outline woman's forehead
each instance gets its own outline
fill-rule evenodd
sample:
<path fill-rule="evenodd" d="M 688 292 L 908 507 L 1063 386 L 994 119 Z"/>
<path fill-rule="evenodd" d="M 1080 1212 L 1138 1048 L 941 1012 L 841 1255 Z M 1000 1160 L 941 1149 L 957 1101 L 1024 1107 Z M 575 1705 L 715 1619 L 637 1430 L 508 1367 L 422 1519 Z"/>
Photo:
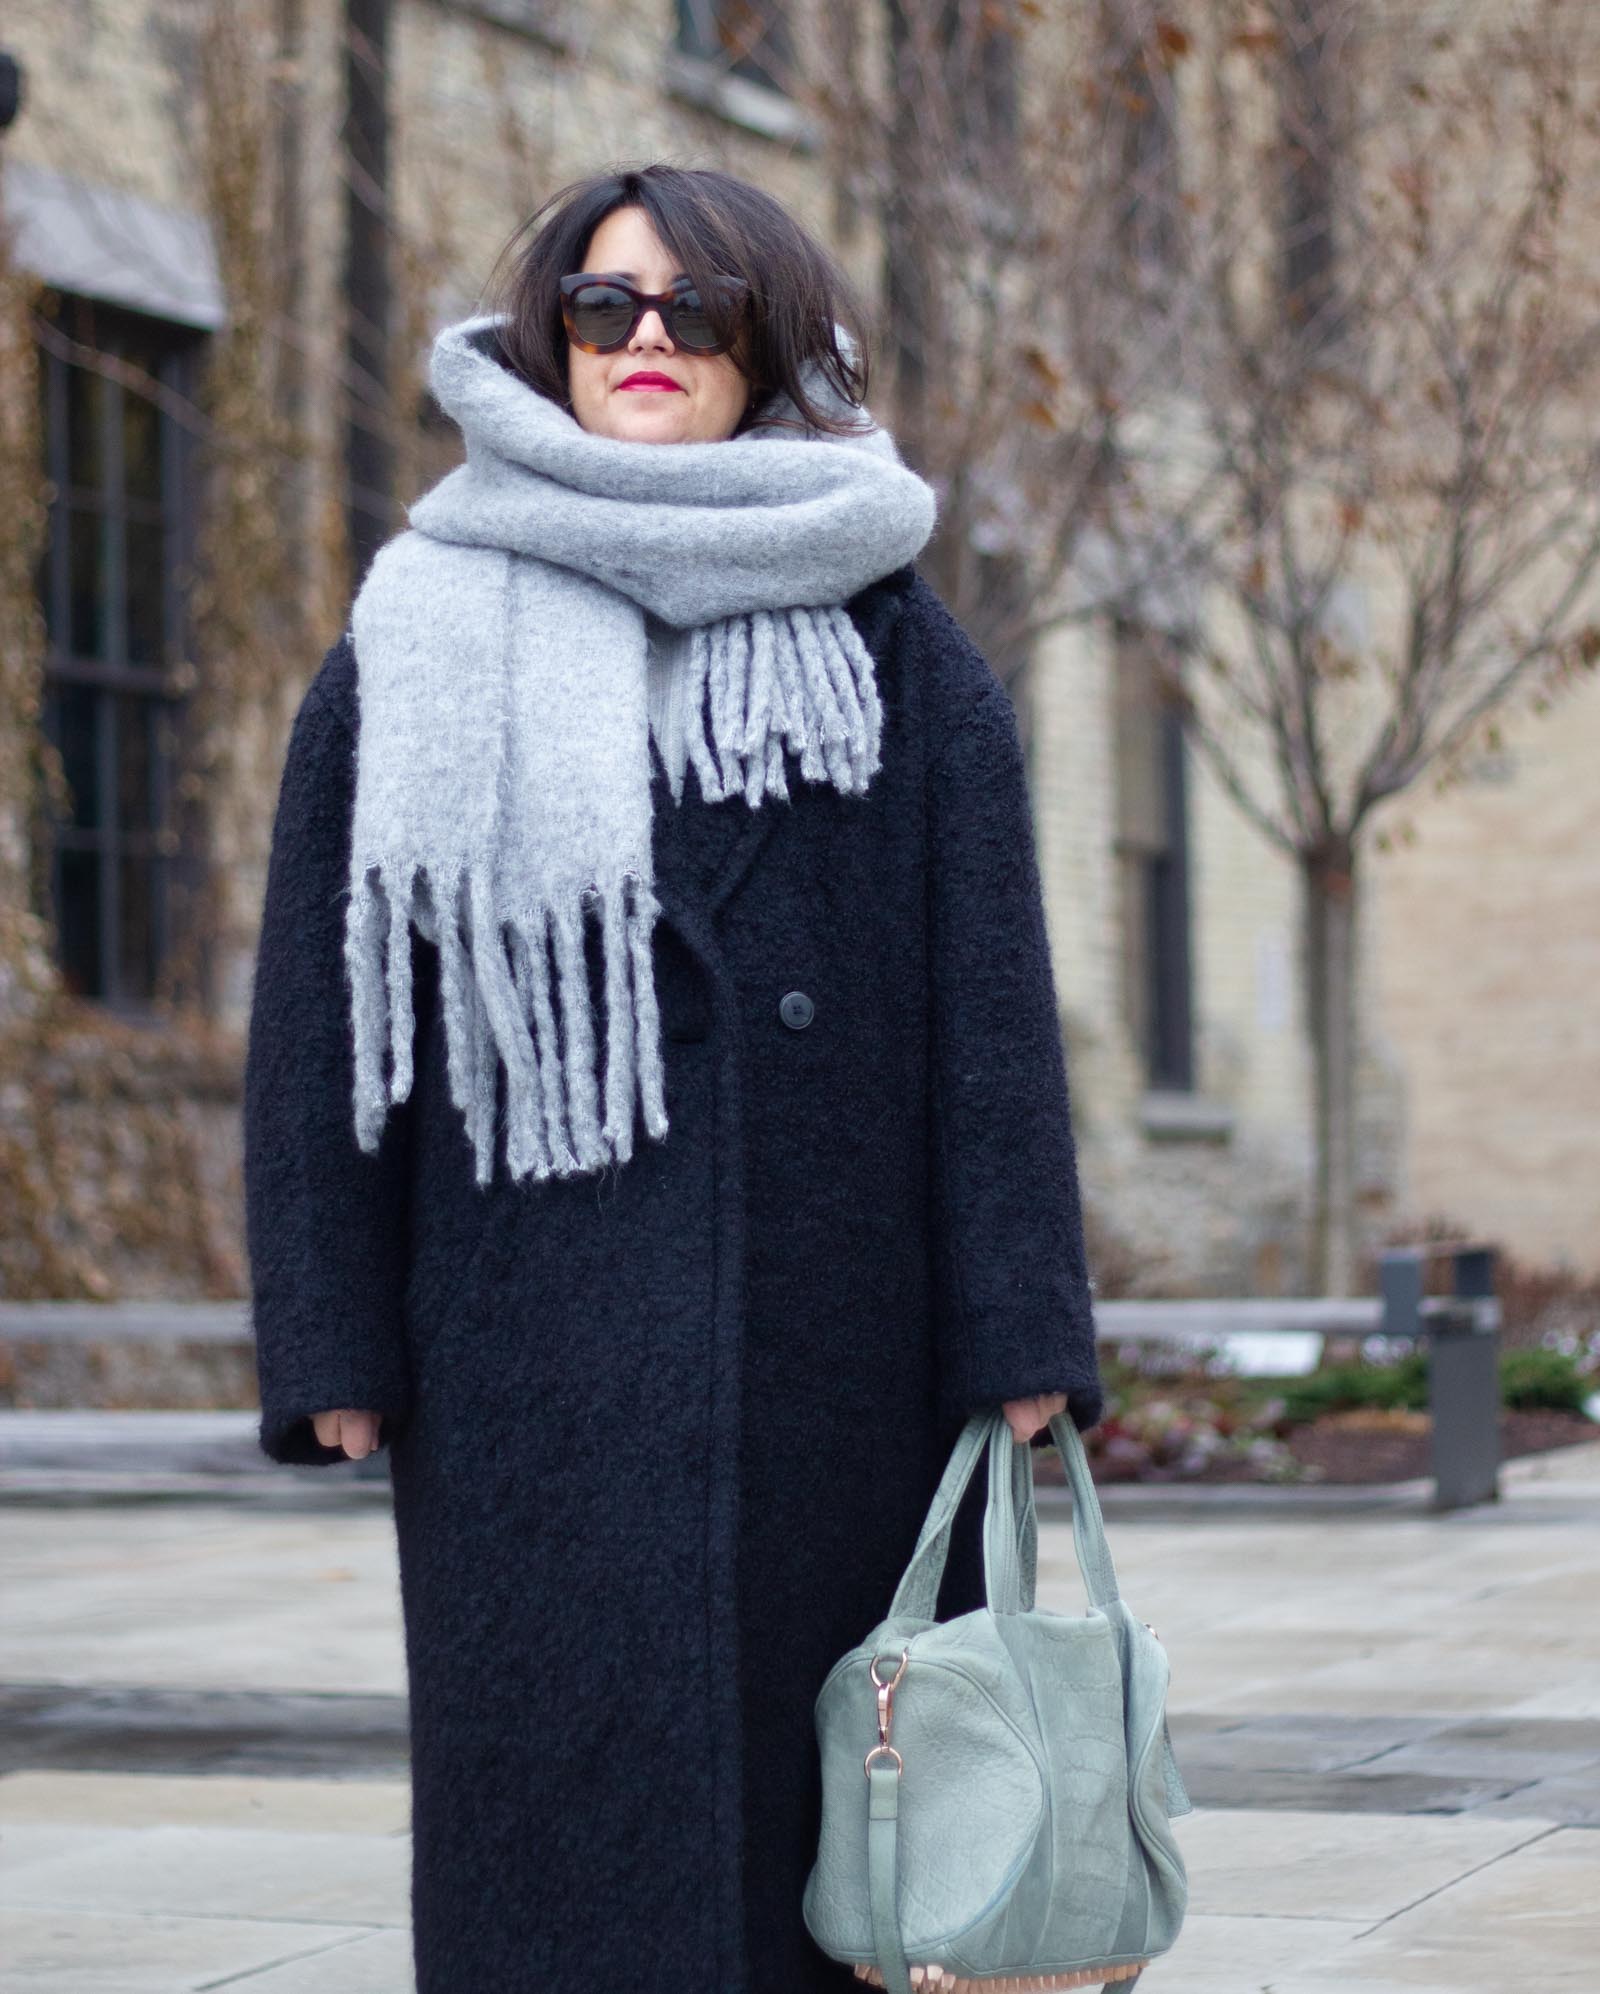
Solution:
<path fill-rule="evenodd" d="M 659 275 L 672 281 L 686 274 L 671 250 L 661 240 L 649 216 L 639 207 L 626 207 L 611 211 L 595 228 L 587 245 L 586 266 L 637 283 L 642 274 Z"/>

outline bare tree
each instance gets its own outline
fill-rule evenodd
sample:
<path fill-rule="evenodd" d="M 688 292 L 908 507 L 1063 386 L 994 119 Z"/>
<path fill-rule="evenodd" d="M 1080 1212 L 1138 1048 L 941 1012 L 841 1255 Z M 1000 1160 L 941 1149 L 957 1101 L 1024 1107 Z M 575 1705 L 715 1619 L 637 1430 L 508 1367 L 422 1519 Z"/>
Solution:
<path fill-rule="evenodd" d="M 844 199 L 861 202 L 883 227 L 887 399 L 909 454 L 942 491 L 941 528 L 929 564 L 952 606 L 1009 674 L 1050 626 L 1109 613 L 1182 631 L 1168 676 L 1198 755 L 1300 878 L 1317 1156 L 1311 1278 L 1338 1293 L 1357 1279 L 1353 1089 L 1358 1043 L 1355 960 L 1357 865 L 1380 809 L 1424 779 L 1457 774 L 1514 698 L 1544 698 L 1600 648 L 1588 605 L 1600 549 L 1600 466 L 1585 410 L 1600 331 L 1583 222 L 1600 164 L 1590 60 L 1598 34 L 1578 0 L 1455 0 L 1384 10 L 1365 0 L 1109 0 L 1065 10 L 1022 0 L 885 0 L 882 15 L 823 0 L 819 74 L 808 88 Z"/>
<path fill-rule="evenodd" d="M 1497 738 L 1496 720 L 1514 700 L 1542 701 L 1600 654 L 1592 591 L 1600 561 L 1600 453 L 1591 416 L 1600 340 L 1592 246 L 1600 132 L 1592 61 L 1597 32 L 1572 0 L 1379 11 L 1357 0 L 1206 0 L 1186 52 L 1182 261 L 1191 278 L 1181 391 L 1167 429 L 1176 447 L 1119 454 L 1113 521 L 1127 575 L 1181 571 L 1194 607 L 1176 683 L 1197 752 L 1256 828 L 1295 865 L 1302 883 L 1305 990 L 1313 1056 L 1318 1157 L 1312 1277 L 1327 1291 L 1347 1293 L 1358 1275 L 1353 1078 L 1358 1054 L 1357 885 L 1378 812 L 1428 777 L 1448 783 Z"/>

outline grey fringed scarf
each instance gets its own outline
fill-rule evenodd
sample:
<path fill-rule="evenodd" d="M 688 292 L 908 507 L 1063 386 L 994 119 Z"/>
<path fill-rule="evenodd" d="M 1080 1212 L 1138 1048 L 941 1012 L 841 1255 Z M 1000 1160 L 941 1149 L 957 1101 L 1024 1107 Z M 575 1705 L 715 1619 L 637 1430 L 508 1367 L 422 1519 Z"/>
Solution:
<path fill-rule="evenodd" d="M 787 396 L 740 437 L 709 443 L 645 443 L 596 437 L 498 361 L 494 315 L 468 318 L 437 335 L 429 369 L 435 397 L 464 433 L 467 457 L 409 509 L 410 526 L 379 549 L 351 609 L 360 716 L 345 953 L 352 995 L 355 1129 L 362 1149 L 376 1150 L 389 1108 L 410 1094 L 413 1023 L 408 922 L 438 946 L 450 1092 L 468 1127 L 480 1185 L 494 1176 L 496 1071 L 505 1069 L 505 1162 L 514 1179 L 596 1171 L 630 1159 L 637 1097 L 651 1138 L 668 1132 L 650 939 L 655 916 L 645 611 L 688 633 L 689 756 L 705 801 L 787 799 L 785 745 L 808 780 L 860 793 L 879 766 L 880 712 L 872 660 L 841 602 L 921 551 L 934 527 L 935 496 L 876 425 L 848 438 L 769 427 L 772 415 L 797 415 Z M 604 1081 L 584 955 L 584 907 L 593 907 L 604 943 Z"/>

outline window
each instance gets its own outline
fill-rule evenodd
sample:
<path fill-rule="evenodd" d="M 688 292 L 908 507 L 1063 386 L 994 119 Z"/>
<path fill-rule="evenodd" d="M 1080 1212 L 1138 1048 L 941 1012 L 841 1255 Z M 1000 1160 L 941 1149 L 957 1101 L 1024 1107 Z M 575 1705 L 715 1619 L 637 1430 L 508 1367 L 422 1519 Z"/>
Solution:
<path fill-rule="evenodd" d="M 48 634 L 43 725 L 60 754 L 71 797 L 67 815 L 51 827 L 50 884 L 64 982 L 75 993 L 135 1011 L 150 1003 L 169 945 L 169 875 L 174 853 L 173 764 L 179 703 L 172 669 L 185 653 L 185 621 L 179 576 L 190 546 L 190 435 L 125 368 L 152 379 L 172 397 L 191 402 L 203 334 L 87 298 L 46 292 L 42 306 L 41 389 L 50 525 L 36 581 Z"/>
<path fill-rule="evenodd" d="M 1162 683 L 1168 638 L 1133 625 L 1120 625 L 1115 638 L 1115 731 L 1116 837 L 1121 895 L 1125 1001 L 1132 1035 L 1143 1062 L 1146 1082 L 1151 1089 L 1188 1091 L 1193 1088 L 1189 891 L 1186 828 L 1185 742 L 1180 711 Z"/>
<path fill-rule="evenodd" d="M 793 53 L 785 11 L 775 0 L 677 0 L 677 47 L 683 54 L 708 63 L 726 73 L 786 94 L 793 74 Z"/>

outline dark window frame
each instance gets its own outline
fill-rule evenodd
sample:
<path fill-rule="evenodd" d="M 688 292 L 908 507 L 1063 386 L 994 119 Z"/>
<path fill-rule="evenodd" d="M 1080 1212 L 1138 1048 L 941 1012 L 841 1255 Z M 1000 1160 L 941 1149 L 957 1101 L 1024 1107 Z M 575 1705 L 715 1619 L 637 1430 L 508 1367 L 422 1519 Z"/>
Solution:
<path fill-rule="evenodd" d="M 1170 636 L 1120 620 L 1113 626 L 1116 744 L 1115 846 L 1121 871 L 1124 967 L 1127 1008 L 1147 1088 L 1164 1092 L 1193 1092 L 1196 1086 L 1193 1019 L 1192 913 L 1186 732 L 1180 707 L 1156 662 L 1155 650 L 1173 662 Z"/>
<path fill-rule="evenodd" d="M 675 46 L 680 55 L 788 99 L 791 94 L 783 79 L 785 73 L 792 75 L 795 55 L 792 26 L 787 8 L 778 0 L 675 0 Z M 730 59 L 724 33 L 725 16 L 736 9 L 760 15 L 763 23 L 759 47 L 774 50 L 780 67 L 773 69 L 755 49 Z"/>
<path fill-rule="evenodd" d="M 63 761 L 88 772 L 68 816 L 49 823 L 48 888 L 61 973 L 69 991 L 130 1019 L 150 1016 L 173 948 L 174 876 L 178 859 L 176 773 L 187 699 L 178 670 L 193 648 L 185 578 L 192 568 L 196 536 L 195 437 L 190 427 L 108 371 L 72 359 L 61 347 L 76 343 L 151 372 L 166 392 L 193 406 L 206 335 L 193 327 L 73 293 L 45 291 L 36 307 L 49 524 L 35 580 L 47 630 L 43 725 Z M 151 625 L 140 633 L 133 604 L 141 581 L 129 559 L 130 532 L 160 533 L 159 578 L 141 606 Z M 130 490 L 129 423 L 149 423 L 155 455 L 141 460 L 156 479 L 154 496 Z M 73 434 L 73 401 L 93 417 L 92 478 L 80 481 L 85 447 Z M 94 589 L 74 594 L 74 562 L 94 544 Z M 88 721 L 86 761 L 66 736 L 72 711 Z"/>
<path fill-rule="evenodd" d="M 1173 701 L 1166 699 L 1158 719 L 1161 787 L 1167 813 L 1168 843 L 1165 850 L 1150 856 L 1148 881 L 1150 1006 L 1150 1035 L 1147 1050 L 1148 1074 L 1152 1087 L 1190 1092 L 1195 1086 L 1192 1010 L 1191 920 L 1186 739 L 1182 717 Z"/>

